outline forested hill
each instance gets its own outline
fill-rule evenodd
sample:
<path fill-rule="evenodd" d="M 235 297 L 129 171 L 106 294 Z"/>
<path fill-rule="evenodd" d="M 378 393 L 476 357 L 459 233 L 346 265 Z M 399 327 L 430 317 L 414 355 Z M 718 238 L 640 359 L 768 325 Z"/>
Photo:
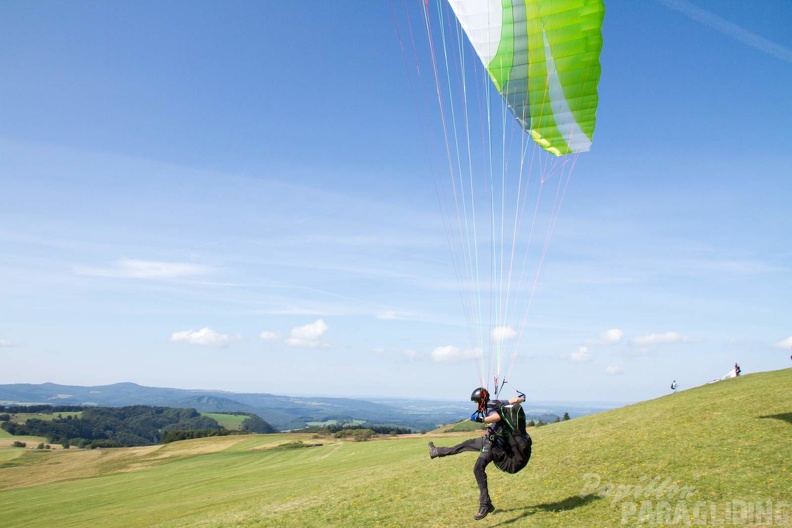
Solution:
<path fill-rule="evenodd" d="M 257 416 L 251 414 L 242 422 L 241 431 L 230 431 L 223 428 L 215 419 L 202 415 L 194 409 L 158 407 L 138 405 L 112 408 L 65 406 L 60 407 L 46 406 L 23 407 L 11 406 L 0 406 L 0 419 L 3 429 L 13 435 L 46 437 L 48 442 L 65 446 L 90 447 L 124 447 L 150 445 L 191 437 L 236 434 L 249 432 L 272 433 L 276 430 Z"/>
<path fill-rule="evenodd" d="M 243 412 L 255 414 L 279 430 L 302 429 L 312 422 L 326 422 L 332 420 L 343 422 L 359 420 L 374 424 L 393 425 L 432 429 L 438 424 L 454 420 L 458 413 L 440 417 L 416 415 L 409 411 L 367 401 L 341 398 L 300 398 L 268 394 L 236 393 L 217 391 L 146 387 L 131 383 L 120 383 L 103 386 L 71 386 L 46 383 L 42 384 L 16 384 L 0 385 L 0 402 L 31 403 L 112 407 L 136 405 L 147 405 L 186 408 L 194 408 L 201 412 Z"/>

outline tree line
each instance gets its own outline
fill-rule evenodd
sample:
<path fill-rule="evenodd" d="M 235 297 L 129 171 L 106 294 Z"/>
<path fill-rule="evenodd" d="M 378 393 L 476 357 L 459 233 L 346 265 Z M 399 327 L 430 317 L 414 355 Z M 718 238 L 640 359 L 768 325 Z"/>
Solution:
<path fill-rule="evenodd" d="M 203 416 L 195 409 L 143 406 L 111 407 L 37 406 L 0 406 L 1 427 L 12 435 L 43 436 L 51 443 L 79 447 L 125 447 L 151 445 L 177 440 L 225 434 L 272 433 L 277 431 L 258 416 L 249 414 L 243 422 L 241 431 L 227 431 L 215 419 Z M 23 423 L 14 420 L 12 413 L 52 413 L 52 419 L 29 418 Z M 81 416 L 68 415 L 64 417 L 55 413 L 81 411 Z"/>
<path fill-rule="evenodd" d="M 317 436 L 331 436 L 335 438 L 343 438 L 352 439 L 356 441 L 366 441 L 381 435 L 386 435 L 393 436 L 401 434 L 412 434 L 412 429 L 394 426 L 380 425 L 365 425 L 344 423 L 319 426 L 311 426 L 291 432 L 306 433 L 312 433 Z"/>

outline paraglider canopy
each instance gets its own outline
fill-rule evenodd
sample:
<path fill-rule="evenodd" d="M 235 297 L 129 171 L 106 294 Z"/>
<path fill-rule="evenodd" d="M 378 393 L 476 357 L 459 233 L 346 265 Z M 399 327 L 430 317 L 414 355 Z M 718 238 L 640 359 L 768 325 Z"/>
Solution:
<path fill-rule="evenodd" d="M 516 359 L 541 270 L 578 154 L 591 149 L 596 121 L 604 9 L 603 0 L 425 0 L 422 5 L 433 78 L 419 101 L 427 103 L 436 95 L 438 119 L 424 126 L 428 152 L 440 158 L 429 162 L 434 167 L 448 167 L 442 179 L 435 173 L 435 182 L 470 340 L 469 356 L 477 360 L 481 390 L 488 386 L 496 399 L 507 382 Z M 416 86 L 422 84 L 426 66 L 415 60 Z M 419 109 L 420 117 L 433 114 Z M 437 138 L 432 134 L 441 125 Z M 439 148 L 430 149 L 435 140 Z"/>
<path fill-rule="evenodd" d="M 588 151 L 592 143 L 598 99 L 597 88 L 600 76 L 599 57 L 602 45 L 601 28 L 604 12 L 603 0 L 449 0 L 450 5 L 496 87 L 521 125 L 541 147 L 556 156 Z"/>

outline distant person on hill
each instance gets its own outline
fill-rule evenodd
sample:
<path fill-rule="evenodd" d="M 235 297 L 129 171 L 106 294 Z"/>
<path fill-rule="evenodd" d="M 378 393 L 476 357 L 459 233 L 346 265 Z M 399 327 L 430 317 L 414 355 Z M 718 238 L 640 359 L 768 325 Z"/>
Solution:
<path fill-rule="evenodd" d="M 677 389 L 677 385 L 676 380 L 674 380 L 671 385 L 671 388 L 674 393 L 676 393 Z"/>
<path fill-rule="evenodd" d="M 741 369 L 737 362 L 736 364 L 735 362 L 734 368 L 735 376 L 740 376 L 741 372 Z"/>
<path fill-rule="evenodd" d="M 488 427 L 484 436 L 468 440 L 452 447 L 437 447 L 429 441 L 430 458 L 454 455 L 464 452 L 480 452 L 479 456 L 474 466 L 474 475 L 480 491 L 479 503 L 480 507 L 474 518 L 479 521 L 495 510 L 488 492 L 486 469 L 487 465 L 494 460 L 492 449 L 493 443 L 500 433 L 501 426 L 498 422 L 502 421 L 499 411 L 502 405 L 521 403 L 525 401 L 525 395 L 520 393 L 519 397 L 507 401 L 501 400 L 490 400 L 488 392 L 486 388 L 481 387 L 474 390 L 470 399 L 477 404 L 477 410 L 471 415 L 470 420 L 481 423 L 485 423 Z"/>

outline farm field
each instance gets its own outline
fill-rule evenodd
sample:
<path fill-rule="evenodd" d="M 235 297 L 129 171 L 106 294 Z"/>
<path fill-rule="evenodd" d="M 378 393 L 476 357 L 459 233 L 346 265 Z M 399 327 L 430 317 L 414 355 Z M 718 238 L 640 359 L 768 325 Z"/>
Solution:
<path fill-rule="evenodd" d="M 236 415 L 224 413 L 201 413 L 202 415 L 216 420 L 220 426 L 226 429 L 233 430 L 241 430 L 243 421 L 249 417 L 241 414 Z"/>

